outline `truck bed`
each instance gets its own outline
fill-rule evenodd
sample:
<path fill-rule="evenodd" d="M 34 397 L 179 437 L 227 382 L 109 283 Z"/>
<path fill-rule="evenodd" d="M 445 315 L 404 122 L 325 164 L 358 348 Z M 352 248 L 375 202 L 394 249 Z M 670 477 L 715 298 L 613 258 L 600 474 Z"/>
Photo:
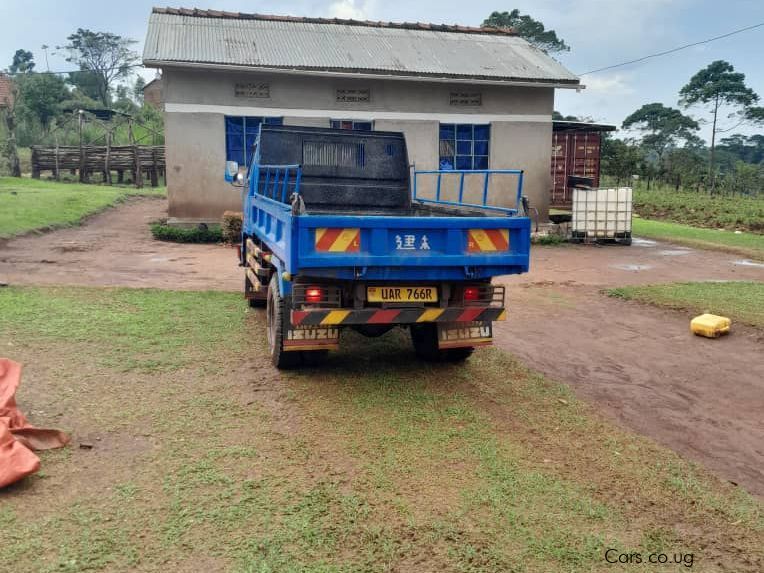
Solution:
<path fill-rule="evenodd" d="M 272 263 L 281 272 L 293 276 L 356 280 L 423 281 L 488 279 L 493 276 L 526 272 L 528 268 L 530 240 L 530 220 L 513 210 L 490 205 L 487 200 L 488 178 L 501 173 L 518 177 L 518 202 L 522 184 L 522 170 L 502 170 L 423 172 L 437 177 L 437 193 L 434 199 L 416 199 L 416 171 L 411 173 L 403 134 L 380 132 L 347 132 L 318 128 L 262 125 L 249 174 L 249 188 L 244 203 L 244 235 L 259 238 L 273 255 Z M 465 176 L 485 176 L 483 204 L 461 203 Z M 458 202 L 440 200 L 440 175 L 461 178 Z"/>
<path fill-rule="evenodd" d="M 422 203 L 413 203 L 407 206 L 391 207 L 342 207 L 338 206 L 306 208 L 306 214 L 310 215 L 365 216 L 419 217 L 487 217 L 494 214 L 477 208 L 459 207 L 444 205 L 430 205 Z"/>

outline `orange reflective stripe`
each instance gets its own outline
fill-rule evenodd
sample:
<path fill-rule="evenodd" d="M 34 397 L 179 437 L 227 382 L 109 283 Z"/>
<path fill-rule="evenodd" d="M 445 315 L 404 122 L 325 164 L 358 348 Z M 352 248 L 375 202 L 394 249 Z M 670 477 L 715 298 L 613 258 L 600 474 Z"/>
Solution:
<path fill-rule="evenodd" d="M 486 230 L 486 233 L 489 238 L 497 251 L 503 251 L 507 250 L 509 246 L 508 229 L 492 229 L 490 230 Z"/>
<path fill-rule="evenodd" d="M 468 232 L 468 243 L 467 248 L 468 252 L 490 252 L 505 251 L 509 249 L 509 229 L 470 229 Z"/>
<path fill-rule="evenodd" d="M 316 251 L 329 252 L 356 252 L 360 251 L 360 229 L 354 228 L 317 228 L 315 238 L 315 247 Z"/>
<path fill-rule="evenodd" d="M 316 229 L 316 251 L 328 251 L 331 247 L 336 239 L 342 231 L 342 229 L 332 228 Z"/>

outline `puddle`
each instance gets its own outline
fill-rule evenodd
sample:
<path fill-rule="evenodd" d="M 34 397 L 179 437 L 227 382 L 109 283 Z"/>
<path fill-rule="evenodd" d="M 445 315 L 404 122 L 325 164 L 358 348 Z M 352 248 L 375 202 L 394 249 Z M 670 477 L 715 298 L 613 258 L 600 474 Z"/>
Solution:
<path fill-rule="evenodd" d="M 652 240 L 634 237 L 632 240 L 632 246 L 651 247 L 656 246 L 657 242 Z"/>
<path fill-rule="evenodd" d="M 615 268 L 620 270 L 637 272 L 651 269 L 653 265 L 639 264 L 618 264 L 616 265 L 611 265 L 612 268 Z"/>
<path fill-rule="evenodd" d="M 750 260 L 746 259 L 737 260 L 733 261 L 733 265 L 746 266 L 760 268 L 764 268 L 764 263 L 757 262 Z"/>
<path fill-rule="evenodd" d="M 658 253 L 663 256 L 680 256 L 689 254 L 692 251 L 689 249 L 670 249 L 666 250 L 662 250 Z"/>

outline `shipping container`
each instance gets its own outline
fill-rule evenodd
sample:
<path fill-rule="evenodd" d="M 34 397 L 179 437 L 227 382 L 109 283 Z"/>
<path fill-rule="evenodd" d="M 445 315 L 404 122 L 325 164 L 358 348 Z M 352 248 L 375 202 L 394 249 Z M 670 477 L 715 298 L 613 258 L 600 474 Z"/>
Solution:
<path fill-rule="evenodd" d="M 560 209 L 570 209 L 572 205 L 574 182 L 571 178 L 586 178 L 590 187 L 599 187 L 600 180 L 601 132 L 615 130 L 615 126 L 568 121 L 554 121 L 551 160 L 551 167 L 552 185 L 550 193 L 550 207 Z"/>

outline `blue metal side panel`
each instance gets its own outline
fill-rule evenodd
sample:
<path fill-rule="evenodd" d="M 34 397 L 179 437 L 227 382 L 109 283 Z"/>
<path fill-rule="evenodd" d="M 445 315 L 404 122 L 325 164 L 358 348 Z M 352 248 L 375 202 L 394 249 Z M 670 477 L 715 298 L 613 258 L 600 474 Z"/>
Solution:
<path fill-rule="evenodd" d="M 244 207 L 246 213 L 243 231 L 246 235 L 258 237 L 266 244 L 275 257 L 273 263 L 279 271 L 279 277 L 282 295 L 291 293 L 291 285 L 281 279 L 281 272 L 292 269 L 296 250 L 295 219 L 291 213 L 291 207 L 260 195 L 246 196 Z"/>
<path fill-rule="evenodd" d="M 272 252 L 289 267 L 293 257 L 292 250 L 295 246 L 292 237 L 294 225 L 294 218 L 291 214 L 289 206 L 258 196 L 251 201 L 245 231 L 248 234 L 257 236 L 266 243 Z"/>

